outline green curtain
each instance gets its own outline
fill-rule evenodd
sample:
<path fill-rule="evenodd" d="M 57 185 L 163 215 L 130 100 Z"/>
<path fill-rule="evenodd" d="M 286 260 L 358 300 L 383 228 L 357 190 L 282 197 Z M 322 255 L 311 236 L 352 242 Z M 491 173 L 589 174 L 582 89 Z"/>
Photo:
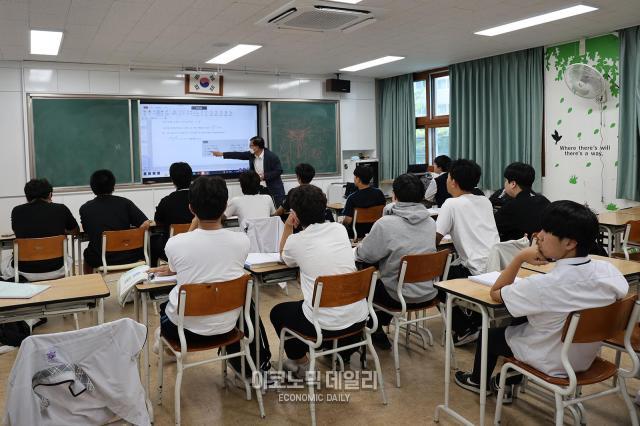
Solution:
<path fill-rule="evenodd" d="M 399 175 L 406 172 L 408 164 L 415 163 L 415 112 L 413 88 L 413 74 L 408 74 L 400 76 L 378 80 L 378 115 L 380 147 L 380 165 L 382 179 L 393 179 Z"/>
<path fill-rule="evenodd" d="M 452 159 L 463 158 L 475 160 L 482 168 L 482 176 L 478 187 L 485 189 L 497 189 L 503 186 L 503 169 L 512 162 L 519 161 L 532 165 L 536 171 L 535 191 L 541 189 L 542 139 L 544 94 L 543 93 L 544 71 L 543 66 L 544 50 L 540 47 L 457 64 L 449 66 L 451 91 L 450 110 L 450 150 Z"/>
<path fill-rule="evenodd" d="M 640 177 L 638 156 L 640 152 L 640 26 L 620 30 L 621 49 L 620 60 L 620 99 L 619 115 L 620 114 L 617 181 L 617 198 L 630 199 L 640 201 Z"/>

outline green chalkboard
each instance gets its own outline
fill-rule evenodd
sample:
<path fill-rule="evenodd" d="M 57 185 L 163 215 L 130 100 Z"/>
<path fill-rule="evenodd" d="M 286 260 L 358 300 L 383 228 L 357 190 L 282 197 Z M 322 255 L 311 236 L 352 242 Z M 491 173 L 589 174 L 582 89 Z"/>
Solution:
<path fill-rule="evenodd" d="M 284 174 L 293 174 L 296 164 L 303 162 L 310 163 L 316 169 L 316 173 L 334 174 L 339 172 L 338 163 L 338 157 L 339 151 L 337 129 L 337 104 L 333 102 L 293 102 L 279 101 L 269 103 L 269 111 L 270 149 L 278 155 L 281 161 Z"/>
<path fill-rule="evenodd" d="M 117 185 L 139 181 L 140 167 L 137 131 L 137 109 L 135 103 L 131 109 L 133 117 L 130 117 L 129 99 L 32 98 L 32 116 L 33 150 L 35 170 L 34 177 L 47 178 L 54 187 L 87 186 L 92 172 L 103 168 L 110 169 L 116 177 Z M 133 148 L 131 144 L 131 122 L 133 126 Z M 132 177 L 132 153 L 134 173 Z"/>

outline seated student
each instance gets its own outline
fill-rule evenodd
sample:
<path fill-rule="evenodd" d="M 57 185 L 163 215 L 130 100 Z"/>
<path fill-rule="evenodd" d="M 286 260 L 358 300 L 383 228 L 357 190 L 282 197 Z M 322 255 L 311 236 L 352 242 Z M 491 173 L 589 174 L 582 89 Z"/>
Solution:
<path fill-rule="evenodd" d="M 42 238 L 74 233 L 78 233 L 78 223 L 69 210 L 65 205 L 52 202 L 52 185 L 45 179 L 31 179 L 24 188 L 27 203 L 14 207 L 11 213 L 12 228 L 16 238 Z M 64 275 L 63 258 L 58 259 L 26 262 L 19 263 L 21 275 L 29 281 L 35 281 L 59 278 Z M 13 280 L 14 276 L 13 262 L 10 257 L 7 264 L 3 266 L 2 274 L 5 279 Z"/>
<path fill-rule="evenodd" d="M 386 203 L 385 197 L 381 190 L 370 186 L 371 179 L 374 177 L 371 168 L 363 166 L 357 166 L 354 171 L 354 184 L 358 189 L 347 198 L 342 213 L 344 217 L 342 223 L 346 226 L 349 237 L 353 237 L 352 224 L 355 208 L 365 208 L 382 205 L 383 207 Z M 356 227 L 358 236 L 362 237 L 370 231 L 372 224 L 361 224 Z"/>
<path fill-rule="evenodd" d="M 238 216 L 238 223 L 242 225 L 246 219 L 260 218 L 272 216 L 275 212 L 275 208 L 271 196 L 259 193 L 260 189 L 260 176 L 254 171 L 248 171 L 242 173 L 239 178 L 241 189 L 244 195 L 235 197 L 230 200 L 224 213 L 225 217 Z"/>
<path fill-rule="evenodd" d="M 543 213 L 541 220 L 541 230 L 532 246 L 521 251 L 501 274 L 491 289 L 491 297 L 495 302 L 503 303 L 514 318 L 526 318 L 527 322 L 507 327 L 489 329 L 488 336 L 487 373 L 489 378 L 500 356 L 513 356 L 548 375 L 556 377 L 566 377 L 566 372 L 561 362 L 562 332 L 568 314 L 585 309 L 606 306 L 625 296 L 629 286 L 623 275 L 608 262 L 590 259 L 587 254 L 598 233 L 598 220 L 594 213 L 584 206 L 572 201 L 564 200 L 551 203 Z M 568 358 L 577 373 L 588 369 L 594 360 L 601 343 L 571 345 Z M 479 394 L 480 370 L 480 349 L 478 343 L 472 372 L 457 371 L 455 378 L 456 384 Z M 556 266 L 547 274 L 537 274 L 514 282 L 522 263 L 545 264 L 549 260 L 556 260 Z M 509 379 L 508 384 L 516 384 L 522 376 Z M 498 385 L 500 379 L 496 376 L 490 383 Z"/>
<path fill-rule="evenodd" d="M 393 181 L 393 191 L 394 203 L 385 208 L 385 215 L 374 224 L 370 232 L 357 247 L 355 253 L 356 259 L 370 264 L 379 263 L 379 275 L 373 301 L 387 306 L 400 309 L 401 305 L 397 298 L 397 286 L 402 256 L 409 254 L 431 253 L 436 251 L 435 243 L 436 225 L 425 206 L 421 203 L 425 193 L 424 185 L 416 175 L 402 174 Z M 403 294 L 408 308 L 417 308 L 426 304 L 437 296 L 437 291 L 430 281 L 403 286 Z M 379 348 L 388 349 L 392 346 L 381 327 L 390 325 L 392 316 L 382 311 L 376 311 L 380 326 L 372 336 L 373 341 Z"/>
<path fill-rule="evenodd" d="M 535 179 L 535 170 L 530 165 L 519 162 L 515 162 L 506 167 L 504 174 L 504 190 L 510 198 L 495 214 L 495 220 L 501 241 L 520 239 L 526 234 L 531 238 L 534 233 L 539 231 L 541 227 L 541 214 L 549 204 L 549 200 L 545 197 L 532 191 L 531 187 Z"/>
<path fill-rule="evenodd" d="M 124 230 L 136 227 L 148 229 L 150 222 L 141 210 L 129 199 L 113 195 L 115 184 L 115 177 L 110 170 L 102 169 L 94 172 L 90 179 L 90 186 L 96 197 L 82 205 L 79 212 L 83 229 L 89 238 L 89 243 L 84 252 L 84 273 L 91 273 L 93 269 L 102 265 L 101 255 L 102 251 L 102 231 Z M 142 249 L 111 253 L 107 255 L 107 264 L 123 264 L 132 263 L 144 258 Z"/>
<path fill-rule="evenodd" d="M 315 336 L 316 332 L 312 323 L 313 297 L 315 279 L 319 276 L 349 273 L 356 271 L 353 251 L 345 228 L 341 224 L 325 222 L 326 197 L 320 189 L 312 185 L 303 185 L 293 192 L 291 199 L 291 212 L 287 220 L 280 243 L 282 260 L 289 266 L 299 266 L 303 300 L 278 304 L 271 311 L 270 317 L 277 334 L 285 327 L 308 336 Z M 332 308 L 320 308 L 317 319 L 323 331 L 323 336 L 330 337 L 363 327 L 368 315 L 367 303 L 364 299 L 350 305 Z M 306 344 L 295 339 L 289 339 L 283 345 L 288 358 L 284 362 L 284 368 L 299 377 L 303 377 L 309 366 Z M 300 226 L 304 229 L 300 232 L 293 235 L 293 229 Z"/>
<path fill-rule="evenodd" d="M 166 256 L 164 252 L 164 247 L 169 237 L 170 232 L 169 227 L 172 224 L 182 224 L 191 223 L 193 215 L 189 209 L 188 193 L 193 174 L 190 165 L 184 162 L 177 162 L 170 165 L 169 173 L 176 190 L 168 195 L 162 198 L 156 208 L 154 219 L 156 223 L 156 231 L 151 237 L 151 265 L 157 265 L 158 259 L 161 258 L 166 261 Z"/>
<path fill-rule="evenodd" d="M 435 178 L 437 189 L 434 199 L 438 207 L 441 207 L 445 200 L 451 197 L 451 195 L 447 190 L 447 179 L 450 163 L 451 165 L 451 158 L 445 155 L 441 155 L 434 158 L 434 172 L 441 174 Z"/>
<path fill-rule="evenodd" d="M 450 266 L 448 279 L 463 278 L 484 273 L 486 268 L 489 252 L 493 245 L 499 242 L 499 238 L 494 219 L 492 205 L 487 197 L 472 194 L 473 190 L 479 181 L 481 174 L 480 166 L 472 160 L 454 160 L 450 165 L 447 180 L 447 190 L 453 197 L 446 200 L 440 209 L 436 224 L 436 245 L 448 233 L 451 237 L 459 258 Z M 480 315 L 473 313 L 467 321 L 461 309 L 456 307 L 452 318 L 454 343 L 460 345 L 477 339 Z"/>
<path fill-rule="evenodd" d="M 315 170 L 313 166 L 309 164 L 305 163 L 299 163 L 295 168 L 295 172 L 299 187 L 303 185 L 310 184 L 315 175 Z M 290 210 L 290 200 L 292 192 L 298 187 L 290 189 L 287 194 L 285 199 L 281 205 L 277 208 L 275 215 L 280 216 L 286 213 Z"/>

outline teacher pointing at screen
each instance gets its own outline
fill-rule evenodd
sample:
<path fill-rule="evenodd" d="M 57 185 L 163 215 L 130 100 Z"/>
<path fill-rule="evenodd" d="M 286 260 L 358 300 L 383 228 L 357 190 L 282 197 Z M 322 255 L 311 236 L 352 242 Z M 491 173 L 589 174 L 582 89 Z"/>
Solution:
<path fill-rule="evenodd" d="M 230 152 L 212 151 L 213 156 L 220 157 L 227 159 L 249 160 L 250 164 L 250 170 L 255 171 L 266 184 L 268 190 L 274 201 L 276 208 L 280 206 L 284 200 L 285 194 L 283 183 L 281 179 L 282 169 L 280 160 L 276 154 L 265 148 L 265 143 L 263 138 L 259 136 L 255 136 L 250 139 L 249 146 L 249 151 L 239 152 Z"/>

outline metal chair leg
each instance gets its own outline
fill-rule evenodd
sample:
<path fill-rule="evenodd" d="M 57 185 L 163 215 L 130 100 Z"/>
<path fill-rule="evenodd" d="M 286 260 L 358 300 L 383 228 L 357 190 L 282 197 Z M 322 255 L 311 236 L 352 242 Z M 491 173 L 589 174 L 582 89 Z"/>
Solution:
<path fill-rule="evenodd" d="M 636 409 L 632 400 L 628 393 L 626 385 L 626 381 L 624 377 L 620 375 L 619 380 L 619 391 L 621 394 L 626 406 L 629 413 L 632 426 L 638 426 L 639 423 Z"/>
<path fill-rule="evenodd" d="M 261 389 L 261 380 L 257 380 L 257 387 L 255 384 L 254 386 L 259 407 L 260 414 L 261 418 L 265 418 L 265 414 Z M 257 371 L 257 370 L 254 362 L 250 353 L 249 346 L 245 341 L 244 346 L 244 350 L 246 359 L 252 372 L 252 378 L 261 373 Z"/>
<path fill-rule="evenodd" d="M 366 345 L 373 358 L 375 367 L 382 396 L 383 404 L 387 405 L 387 399 L 384 387 L 384 381 L 381 368 L 379 359 L 371 340 L 370 334 L 366 334 Z"/>
<path fill-rule="evenodd" d="M 311 416 L 311 420 L 312 426 L 316 426 L 316 418 L 315 395 L 315 352 L 314 348 L 310 347 L 309 355 L 310 359 L 309 369 L 307 373 L 305 378 L 307 382 L 308 386 L 310 399 L 309 402 Z M 310 376 L 313 375 L 313 377 Z"/>
<path fill-rule="evenodd" d="M 398 388 L 401 386 L 400 375 L 400 371 L 399 350 L 398 348 L 399 344 L 399 334 L 400 330 L 399 319 L 396 315 L 394 318 L 394 331 L 393 350 L 394 364 L 396 372 L 396 384 Z"/>

